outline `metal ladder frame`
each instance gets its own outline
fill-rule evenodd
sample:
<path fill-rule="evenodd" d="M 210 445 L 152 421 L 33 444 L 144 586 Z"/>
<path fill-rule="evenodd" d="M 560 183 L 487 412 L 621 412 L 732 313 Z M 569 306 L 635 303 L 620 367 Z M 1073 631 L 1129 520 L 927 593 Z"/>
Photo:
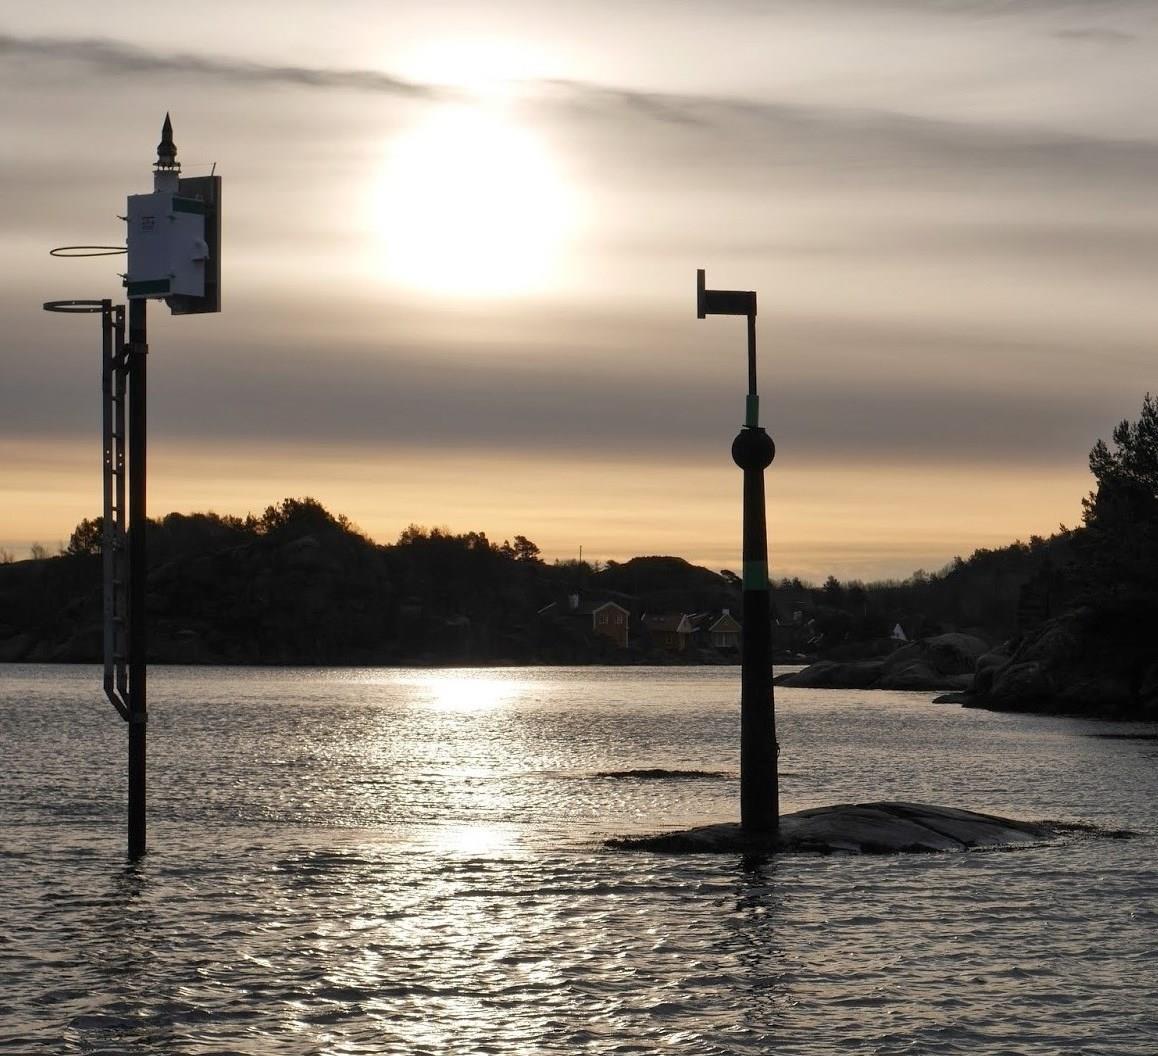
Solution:
<path fill-rule="evenodd" d="M 102 558 L 103 566 L 103 626 L 104 692 L 123 719 L 129 722 L 130 714 L 128 684 L 128 622 L 129 566 L 127 540 L 126 478 L 127 474 L 126 394 L 128 371 L 128 359 L 125 338 L 125 307 L 106 300 L 102 302 L 102 388 L 103 510 Z"/>

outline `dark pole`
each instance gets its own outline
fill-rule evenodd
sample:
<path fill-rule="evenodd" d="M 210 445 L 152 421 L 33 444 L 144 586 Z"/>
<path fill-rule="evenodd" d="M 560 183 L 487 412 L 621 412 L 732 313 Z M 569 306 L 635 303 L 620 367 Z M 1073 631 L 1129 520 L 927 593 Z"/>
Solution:
<path fill-rule="evenodd" d="M 779 819 L 777 753 L 774 710 L 771 625 L 764 482 L 764 471 L 774 458 L 775 446 L 763 428 L 757 425 L 758 403 L 755 386 L 755 315 L 748 315 L 749 363 L 749 387 L 747 422 L 732 443 L 732 458 L 743 471 L 743 596 L 741 726 L 741 828 L 758 833 L 777 833 Z"/>
<path fill-rule="evenodd" d="M 772 628 L 767 549 L 764 472 L 774 459 L 775 444 L 758 422 L 759 410 L 756 369 L 756 294 L 751 291 L 707 290 L 704 270 L 697 271 L 697 308 L 699 319 L 714 314 L 747 316 L 748 388 L 745 423 L 732 444 L 732 458 L 743 471 L 743 551 L 741 729 L 741 826 L 746 832 L 777 835 L 779 818 L 778 783 L 778 750 L 775 727 L 772 657 Z"/>
<path fill-rule="evenodd" d="M 128 457 L 129 467 L 129 591 L 128 620 L 129 630 L 128 853 L 131 858 L 141 857 L 146 851 L 146 738 L 147 722 L 146 627 L 147 533 L 146 495 L 147 411 L 146 382 L 147 362 L 146 300 L 138 298 L 129 301 L 128 349 L 129 403 Z"/>

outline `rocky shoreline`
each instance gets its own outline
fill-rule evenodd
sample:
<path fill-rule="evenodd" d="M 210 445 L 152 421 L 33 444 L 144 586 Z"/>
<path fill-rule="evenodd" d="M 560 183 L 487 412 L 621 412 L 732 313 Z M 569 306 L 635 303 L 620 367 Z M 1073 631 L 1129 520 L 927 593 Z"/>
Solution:
<path fill-rule="evenodd" d="M 988 652 L 988 644 L 978 637 L 960 633 L 948 633 L 904 644 L 884 657 L 852 661 L 820 660 L 797 672 L 780 676 L 775 680 L 777 684 L 791 687 L 908 690 L 966 690 L 972 687 L 977 662 Z"/>
<path fill-rule="evenodd" d="M 981 639 L 965 634 L 945 634 L 904 645 L 883 659 L 843 662 L 824 660 L 776 680 L 779 685 L 810 688 L 948 690 L 937 702 L 998 711 L 1070 715 L 1116 720 L 1158 721 L 1158 649 L 1149 635 L 1136 630 L 1136 624 L 1118 625 L 1100 613 L 1080 609 L 1047 621 L 1031 632 L 991 649 Z"/>

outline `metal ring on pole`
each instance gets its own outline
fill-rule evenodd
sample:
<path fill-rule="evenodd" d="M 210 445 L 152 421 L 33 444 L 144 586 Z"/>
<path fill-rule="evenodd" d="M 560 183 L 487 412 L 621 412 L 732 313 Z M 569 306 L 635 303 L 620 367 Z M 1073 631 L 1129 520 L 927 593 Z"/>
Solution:
<path fill-rule="evenodd" d="M 43 310 L 51 312 L 66 313 L 94 313 L 103 311 L 106 302 L 101 300 L 57 300 L 43 303 Z"/>
<path fill-rule="evenodd" d="M 90 257 L 123 254 L 127 252 L 127 247 L 122 246 L 90 245 L 61 246 L 50 250 L 50 255 L 57 257 L 68 258 Z"/>

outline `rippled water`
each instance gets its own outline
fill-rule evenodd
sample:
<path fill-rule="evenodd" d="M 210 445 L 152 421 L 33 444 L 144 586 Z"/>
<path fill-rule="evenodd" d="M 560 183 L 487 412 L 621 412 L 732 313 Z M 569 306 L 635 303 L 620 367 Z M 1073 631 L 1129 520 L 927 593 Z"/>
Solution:
<path fill-rule="evenodd" d="M 124 861 L 124 726 L 100 696 L 94 668 L 0 666 L 0 1051 L 27 1053 L 881 1053 L 1155 1054 L 1158 1050 L 1157 742 L 1093 736 L 1155 729 L 971 712 L 930 703 L 931 694 L 778 690 L 783 810 L 872 797 L 917 799 L 1025 817 L 1086 821 L 1142 833 L 1132 841 L 1083 840 L 1020 851 L 870 858 L 785 856 L 766 861 L 603 851 L 603 836 L 733 818 L 737 796 L 737 669 L 559 669 L 448 671 L 155 668 L 151 674 L 150 853 L 138 867 Z"/>

